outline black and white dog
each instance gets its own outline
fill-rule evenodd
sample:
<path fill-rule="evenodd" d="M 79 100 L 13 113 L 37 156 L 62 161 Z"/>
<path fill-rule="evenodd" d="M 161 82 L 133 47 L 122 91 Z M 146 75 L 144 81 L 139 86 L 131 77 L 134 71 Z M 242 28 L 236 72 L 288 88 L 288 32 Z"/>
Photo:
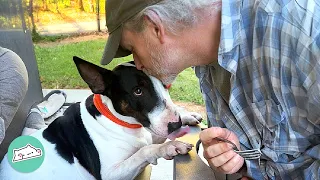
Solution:
<path fill-rule="evenodd" d="M 186 133 L 182 127 L 183 124 L 197 124 L 202 118 L 197 114 L 188 113 L 180 119 L 179 110 L 171 100 L 167 90 L 160 81 L 136 69 L 132 63 L 123 64 L 117 67 L 112 71 L 102 68 L 74 56 L 74 61 L 82 77 L 94 94 L 88 97 L 80 103 L 73 104 L 65 111 L 64 115 L 58 118 L 46 128 L 38 131 L 31 135 L 38 139 L 44 147 L 45 153 L 44 161 L 40 168 L 31 173 L 21 173 L 13 169 L 8 162 L 7 155 L 3 160 L 0 167 L 0 180 L 10 179 L 14 180 L 33 179 L 66 179 L 70 180 L 79 179 L 119 179 L 123 180 L 132 179 L 138 175 L 148 163 L 156 164 L 158 158 L 172 159 L 175 155 L 188 153 L 192 148 L 191 144 L 175 141 L 164 142 L 167 137 L 174 139 Z"/>

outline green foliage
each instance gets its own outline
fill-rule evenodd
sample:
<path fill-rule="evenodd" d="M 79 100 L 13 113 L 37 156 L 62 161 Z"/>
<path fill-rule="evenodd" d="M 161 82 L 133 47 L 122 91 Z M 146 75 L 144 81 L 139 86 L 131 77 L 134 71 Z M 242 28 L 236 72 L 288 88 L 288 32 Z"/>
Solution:
<path fill-rule="evenodd" d="M 22 21 L 21 14 L 22 10 L 21 7 L 22 7 L 19 1 L 12 1 L 0 0 L 0 29 L 14 29 L 21 28 L 22 26 Z"/>
<path fill-rule="evenodd" d="M 54 13 L 58 13 L 58 10 L 61 11 L 66 8 L 80 8 L 78 7 L 79 3 L 78 4 L 79 0 L 34 0 L 35 12 L 40 9 L 42 10 L 56 12 Z M 83 4 L 84 11 L 87 12 L 96 12 L 96 0 L 82 0 Z M 100 6 L 100 12 L 103 13 L 105 12 L 105 0 L 99 0 Z"/>
<path fill-rule="evenodd" d="M 3 16 L 0 16 L 0 28 L 6 29 L 10 27 L 10 24 L 7 18 Z"/>

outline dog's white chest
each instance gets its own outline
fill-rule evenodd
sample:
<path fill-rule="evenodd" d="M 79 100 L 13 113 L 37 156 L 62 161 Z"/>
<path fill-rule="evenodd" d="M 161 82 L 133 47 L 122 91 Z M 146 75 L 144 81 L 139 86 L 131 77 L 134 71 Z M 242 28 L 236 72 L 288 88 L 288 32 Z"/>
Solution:
<path fill-rule="evenodd" d="M 152 136 L 147 130 L 143 128 L 135 129 L 131 129 L 123 127 L 111 121 L 102 115 L 98 117 L 93 118 L 87 110 L 84 102 L 80 104 L 81 116 L 83 123 L 95 146 L 95 147 L 99 153 L 99 157 L 101 165 L 101 170 L 102 180 L 105 177 L 102 176 L 109 174 L 109 170 L 112 170 L 114 166 L 121 162 L 125 159 L 129 158 L 131 155 L 135 153 L 142 147 L 152 144 Z"/>

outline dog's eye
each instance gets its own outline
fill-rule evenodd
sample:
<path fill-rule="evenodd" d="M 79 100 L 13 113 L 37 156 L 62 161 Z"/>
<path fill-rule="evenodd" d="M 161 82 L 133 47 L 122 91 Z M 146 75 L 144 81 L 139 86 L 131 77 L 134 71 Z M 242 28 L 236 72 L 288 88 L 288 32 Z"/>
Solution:
<path fill-rule="evenodd" d="M 143 95 L 142 94 L 142 90 L 140 88 L 136 88 L 134 91 L 134 95 L 139 96 Z"/>

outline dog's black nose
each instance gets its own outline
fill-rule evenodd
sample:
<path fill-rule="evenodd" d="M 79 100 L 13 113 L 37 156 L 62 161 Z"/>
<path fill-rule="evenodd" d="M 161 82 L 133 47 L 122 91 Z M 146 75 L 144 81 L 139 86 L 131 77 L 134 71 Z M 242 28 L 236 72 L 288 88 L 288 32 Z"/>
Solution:
<path fill-rule="evenodd" d="M 181 128 L 182 124 L 181 118 L 180 120 L 179 118 L 179 122 L 169 122 L 168 125 L 168 134 L 170 134 L 176 130 L 180 128 Z"/>

